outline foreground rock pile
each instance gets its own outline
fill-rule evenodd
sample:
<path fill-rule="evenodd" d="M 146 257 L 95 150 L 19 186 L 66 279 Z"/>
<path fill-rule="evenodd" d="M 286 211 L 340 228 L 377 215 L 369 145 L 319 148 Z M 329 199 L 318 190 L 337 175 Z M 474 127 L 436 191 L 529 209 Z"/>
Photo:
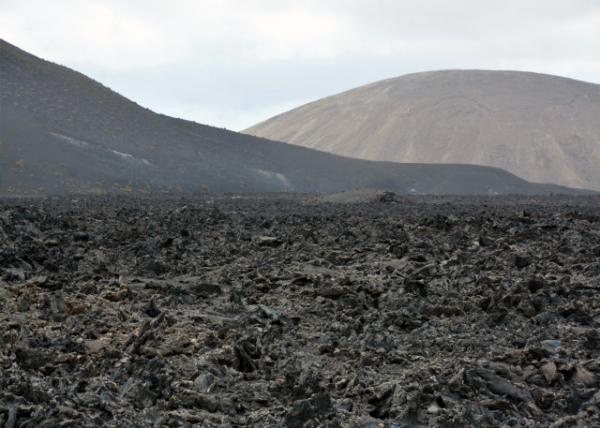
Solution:
<path fill-rule="evenodd" d="M 0 208 L 0 427 L 155 426 L 365 427 L 464 426 L 600 426 L 600 199 L 583 198 L 567 200 L 477 199 L 384 200 L 365 204 L 304 204 L 300 197 L 224 197 L 183 200 L 63 199 L 36 201 L 3 201 Z"/>

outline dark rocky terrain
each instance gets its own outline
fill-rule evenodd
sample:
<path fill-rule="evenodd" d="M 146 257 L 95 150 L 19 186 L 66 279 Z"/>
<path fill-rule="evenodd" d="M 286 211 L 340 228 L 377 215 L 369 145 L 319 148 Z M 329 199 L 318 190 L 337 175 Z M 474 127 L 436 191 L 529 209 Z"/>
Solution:
<path fill-rule="evenodd" d="M 292 145 L 284 144 L 157 114 L 136 104 L 82 74 L 31 55 L 0 39 L 0 195 L 37 195 L 75 193 L 132 193 L 137 194 L 182 192 L 336 192 L 360 188 L 391 190 L 401 193 L 499 194 L 518 193 L 522 194 L 569 193 L 573 191 L 557 186 L 532 184 L 500 169 L 469 165 L 451 165 L 399 164 L 350 159 Z"/>
<path fill-rule="evenodd" d="M 597 197 L 549 198 L 407 198 L 380 193 L 376 196 L 319 198 L 286 195 L 256 196 L 213 195 L 200 198 L 167 200 L 97 197 L 4 200 L 0 208 L 0 427 L 154 426 L 365 427 L 467 426 L 488 427 L 591 427 L 600 425 L 600 201 Z"/>

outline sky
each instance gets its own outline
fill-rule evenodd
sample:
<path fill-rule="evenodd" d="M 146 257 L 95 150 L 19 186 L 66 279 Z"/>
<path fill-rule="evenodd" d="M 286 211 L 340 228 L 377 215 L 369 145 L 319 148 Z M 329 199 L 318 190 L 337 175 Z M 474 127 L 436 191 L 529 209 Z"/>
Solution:
<path fill-rule="evenodd" d="M 140 104 L 158 112 L 232 130 L 240 130 L 304 103 L 382 79 L 420 71 L 461 68 L 525 70 L 553 74 L 600 83 L 600 0 L 278 0 L 0 0 L 0 38 L 45 59 L 76 69 Z"/>

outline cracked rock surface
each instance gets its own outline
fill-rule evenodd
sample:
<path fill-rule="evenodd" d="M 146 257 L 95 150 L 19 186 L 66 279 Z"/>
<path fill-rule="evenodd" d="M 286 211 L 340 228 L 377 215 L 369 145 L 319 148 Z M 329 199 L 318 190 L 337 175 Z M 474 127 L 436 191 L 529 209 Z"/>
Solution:
<path fill-rule="evenodd" d="M 0 203 L 0 427 L 66 427 L 99 426 L 131 427 L 230 426 L 290 427 L 545 426 L 600 426 L 600 199 L 596 197 L 558 198 L 373 198 L 365 203 L 319 203 L 302 196 L 247 196 L 215 195 L 184 199 L 86 197 L 33 200 L 5 200 Z"/>

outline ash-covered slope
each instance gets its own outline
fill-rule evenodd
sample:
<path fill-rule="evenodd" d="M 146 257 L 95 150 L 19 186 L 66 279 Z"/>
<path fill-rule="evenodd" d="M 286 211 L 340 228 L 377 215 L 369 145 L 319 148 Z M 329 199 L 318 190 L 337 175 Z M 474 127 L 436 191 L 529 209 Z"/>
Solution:
<path fill-rule="evenodd" d="M 600 189 L 600 85 L 553 76 L 525 72 L 503 71 L 453 70 L 412 74 L 371 84 L 308 104 L 249 128 L 246 133 L 356 158 L 402 162 L 447 163 L 477 164 L 499 167 L 530 181 L 554 183 L 574 187 Z"/>
<path fill-rule="evenodd" d="M 295 146 L 270 141 L 157 114 L 136 104 L 81 74 L 69 69 L 38 58 L 0 40 L 0 194 L 49 194 L 73 192 L 217 191 L 246 192 L 284 191 L 311 192 L 333 192 L 357 188 L 370 188 L 406 192 L 467 194 L 480 193 L 530 193 L 569 192 L 561 187 L 533 185 L 501 170 L 482 167 L 462 166 L 402 165 L 349 159 Z"/>

